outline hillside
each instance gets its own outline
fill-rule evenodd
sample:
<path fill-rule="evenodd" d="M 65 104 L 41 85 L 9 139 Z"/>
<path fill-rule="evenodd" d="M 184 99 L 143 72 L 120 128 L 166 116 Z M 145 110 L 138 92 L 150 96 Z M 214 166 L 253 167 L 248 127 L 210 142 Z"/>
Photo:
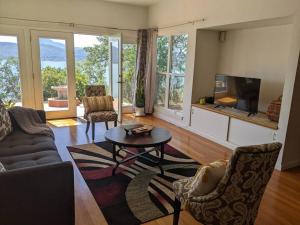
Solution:
<path fill-rule="evenodd" d="M 65 61 L 65 46 L 64 44 L 47 39 L 41 39 L 41 57 L 42 61 L 53 61 L 57 62 L 60 61 Z M 0 42 L 0 59 L 11 57 L 17 57 L 18 53 L 17 45 L 16 43 L 6 42 Z M 84 60 L 86 57 L 86 53 L 84 49 L 76 47 L 75 50 L 75 59 L 79 61 L 80 60 Z"/>

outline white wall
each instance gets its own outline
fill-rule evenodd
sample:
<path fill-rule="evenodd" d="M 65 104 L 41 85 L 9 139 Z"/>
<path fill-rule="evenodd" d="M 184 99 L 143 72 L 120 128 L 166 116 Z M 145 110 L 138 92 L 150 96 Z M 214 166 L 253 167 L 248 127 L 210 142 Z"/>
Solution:
<path fill-rule="evenodd" d="M 283 18 L 288 17 L 292 17 L 291 40 L 290 44 L 287 43 L 288 55 L 283 93 L 283 98 L 281 110 L 281 115 L 279 123 L 279 128 L 277 136 L 277 140 L 285 144 L 285 140 L 288 127 L 291 104 L 293 97 L 294 86 L 300 47 L 300 0 L 295 0 L 220 0 L 165 0 L 149 8 L 149 26 L 157 26 L 161 28 L 168 26 L 181 24 L 191 22 L 195 30 L 233 24 L 240 24 L 240 28 L 244 22 L 257 22 L 262 20 Z M 282 160 L 286 155 L 296 150 L 292 148 L 284 146 L 276 166 L 279 169 L 297 165 L 300 165 L 300 159 L 286 160 Z M 187 89 L 192 90 L 193 83 L 189 83 Z M 206 21 L 196 21 L 204 18 Z"/>
<path fill-rule="evenodd" d="M 120 28 L 127 28 L 134 29 L 146 27 L 148 22 L 148 8 L 142 7 L 105 2 L 100 0 L 25 0 L 0 0 L 0 17 L 9 17 L 26 19 L 41 20 L 57 22 L 77 23 L 81 24 L 101 26 L 110 26 Z"/>
<path fill-rule="evenodd" d="M 219 39 L 219 31 L 202 30 L 198 29 L 197 32 L 197 37 L 195 59 L 192 95 L 192 103 L 198 103 L 200 98 L 206 96 L 213 96 L 214 92 L 215 82 L 215 76 L 217 72 L 217 67 L 219 59 L 220 46 Z"/>
<path fill-rule="evenodd" d="M 237 23 L 273 18 L 285 17 L 293 14 L 300 8 L 300 0 L 164 0 L 157 4 L 151 7 L 149 13 L 149 26 L 164 26 L 173 25 L 189 21 L 205 18 L 205 22 L 197 24 L 200 27 L 208 27 L 227 24 Z"/>
<path fill-rule="evenodd" d="M 280 26 L 274 26 L 251 29 L 233 30 L 227 32 L 226 41 L 220 44 L 220 56 L 217 70 L 219 74 L 225 74 L 237 76 L 256 78 L 261 78 L 261 86 L 259 104 L 259 111 L 265 112 L 270 102 L 282 95 L 283 91 L 285 77 L 287 69 L 287 65 L 289 53 L 289 48 L 291 44 L 291 25 L 282 25 Z"/>

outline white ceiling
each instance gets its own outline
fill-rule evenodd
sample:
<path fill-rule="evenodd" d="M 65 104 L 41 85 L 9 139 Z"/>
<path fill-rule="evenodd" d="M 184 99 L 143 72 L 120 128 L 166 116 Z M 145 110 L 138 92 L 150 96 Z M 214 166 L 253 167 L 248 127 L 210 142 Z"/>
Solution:
<path fill-rule="evenodd" d="M 136 5 L 145 6 L 149 6 L 154 4 L 160 1 L 163 1 L 161 0 L 103 0 L 109 2 L 113 2 L 127 4 Z"/>

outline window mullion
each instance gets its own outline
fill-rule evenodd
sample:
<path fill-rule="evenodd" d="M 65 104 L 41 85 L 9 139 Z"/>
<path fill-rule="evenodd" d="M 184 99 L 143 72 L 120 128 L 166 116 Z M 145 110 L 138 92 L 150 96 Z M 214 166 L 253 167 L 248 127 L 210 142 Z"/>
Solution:
<path fill-rule="evenodd" d="M 172 36 L 169 36 L 168 39 L 169 39 L 168 52 L 167 70 L 166 83 L 167 81 L 166 86 L 165 103 L 165 108 L 168 108 L 169 104 L 169 98 L 170 94 L 169 96 L 170 90 L 170 75 L 171 71 L 172 55 Z"/>

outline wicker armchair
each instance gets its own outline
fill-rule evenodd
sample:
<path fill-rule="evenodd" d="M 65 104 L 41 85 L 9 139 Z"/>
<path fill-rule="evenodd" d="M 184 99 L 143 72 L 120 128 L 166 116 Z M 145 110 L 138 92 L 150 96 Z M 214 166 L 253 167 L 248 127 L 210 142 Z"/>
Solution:
<path fill-rule="evenodd" d="M 87 134 L 91 123 L 92 125 L 92 139 L 94 142 L 95 136 L 95 123 L 98 122 L 105 122 L 106 128 L 107 130 L 108 128 L 108 124 L 109 120 L 114 122 L 114 126 L 117 126 L 117 118 L 118 118 L 117 114 L 114 110 L 112 111 L 101 111 L 97 112 L 87 113 L 85 108 L 85 112 L 84 117 L 87 121 L 86 132 Z M 85 97 L 101 96 L 105 96 L 106 94 L 105 86 L 103 85 L 87 85 L 85 89 Z"/>
<path fill-rule="evenodd" d="M 184 202 L 187 209 L 196 220 L 206 225 L 215 225 L 219 224 L 226 225 L 253 225 L 255 221 L 260 203 L 267 184 L 272 174 L 282 145 L 279 143 L 266 144 L 254 146 L 242 147 L 237 148 L 233 154 L 229 162 L 224 176 L 214 190 L 210 193 L 206 195 L 193 197 L 188 197 L 186 185 L 191 178 L 181 180 L 174 182 L 173 186 L 176 197 L 174 207 L 174 216 L 173 225 L 177 225 L 179 220 L 179 216 L 181 205 Z"/>

